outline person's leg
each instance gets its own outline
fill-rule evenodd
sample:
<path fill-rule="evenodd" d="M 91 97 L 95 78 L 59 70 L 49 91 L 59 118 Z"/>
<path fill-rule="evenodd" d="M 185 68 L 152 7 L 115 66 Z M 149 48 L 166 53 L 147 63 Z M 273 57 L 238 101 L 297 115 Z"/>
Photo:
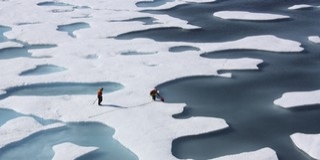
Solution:
<path fill-rule="evenodd" d="M 164 101 L 163 97 L 159 94 L 157 94 L 157 98 L 163 102 L 164 102 Z"/>
<path fill-rule="evenodd" d="M 154 95 L 152 95 L 152 99 L 155 101 L 156 100 L 156 96 Z"/>
<path fill-rule="evenodd" d="M 99 95 L 98 100 L 98 105 L 101 105 L 102 100 L 102 96 L 100 97 Z"/>

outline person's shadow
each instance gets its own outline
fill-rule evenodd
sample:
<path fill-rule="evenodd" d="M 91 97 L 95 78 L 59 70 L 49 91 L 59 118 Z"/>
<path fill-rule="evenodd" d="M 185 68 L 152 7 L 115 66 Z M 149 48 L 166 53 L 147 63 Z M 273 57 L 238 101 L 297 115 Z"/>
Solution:
<path fill-rule="evenodd" d="M 127 108 L 122 106 L 110 104 L 102 104 L 99 106 L 104 107 L 108 107 L 121 108 Z"/>

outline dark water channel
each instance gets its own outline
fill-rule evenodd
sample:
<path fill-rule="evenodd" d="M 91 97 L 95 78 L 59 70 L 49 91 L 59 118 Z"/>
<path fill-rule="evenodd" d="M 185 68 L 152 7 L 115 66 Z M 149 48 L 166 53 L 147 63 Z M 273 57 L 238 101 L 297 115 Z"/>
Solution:
<path fill-rule="evenodd" d="M 280 160 L 304 160 L 308 159 L 305 155 L 300 153 L 293 144 L 289 136 L 294 133 L 299 132 L 311 134 L 312 133 L 320 133 L 320 105 L 309 106 L 305 108 L 291 109 L 284 109 L 273 104 L 274 100 L 281 97 L 282 94 L 289 91 L 308 91 L 320 88 L 320 73 L 319 68 L 320 54 L 316 52 L 311 53 L 293 54 L 284 54 L 255 51 L 228 51 L 215 54 L 211 53 L 203 56 L 214 58 L 225 57 L 229 58 L 242 57 L 259 57 L 265 61 L 261 66 L 261 71 L 233 71 L 233 78 L 209 77 L 193 77 L 169 82 L 159 86 L 162 94 L 166 97 L 166 101 L 173 102 L 186 103 L 187 105 L 183 113 L 175 116 L 175 118 L 184 118 L 192 116 L 198 116 L 217 117 L 225 119 L 230 126 L 228 129 L 221 131 L 198 136 L 185 137 L 174 140 L 173 145 L 173 154 L 179 158 L 205 159 L 243 152 L 257 150 L 264 147 L 270 147 L 276 151 Z"/>
<path fill-rule="evenodd" d="M 293 91 L 308 91 L 320 89 L 320 45 L 307 40 L 307 36 L 320 35 L 320 22 L 314 17 L 320 15 L 320 10 L 315 7 L 307 9 L 293 10 L 288 10 L 292 5 L 301 4 L 320 5 L 320 1 L 310 0 L 305 1 L 299 0 L 272 0 L 268 1 L 256 0 L 231 0 L 200 4 L 189 4 L 162 11 L 144 11 L 155 14 L 166 14 L 186 20 L 193 25 L 200 26 L 202 29 L 186 30 L 179 28 L 163 28 L 134 32 L 121 35 L 118 39 L 130 39 L 138 37 L 145 37 L 161 41 L 211 42 L 228 41 L 255 35 L 271 35 L 300 42 L 305 49 L 303 53 L 279 53 L 248 50 L 234 50 L 201 54 L 202 58 L 238 58 L 247 57 L 263 59 L 264 63 L 259 66 L 260 71 L 232 71 L 233 77 L 229 78 L 210 76 L 184 78 L 159 85 L 161 92 L 165 97 L 167 102 L 177 103 L 186 103 L 187 105 L 183 113 L 173 116 L 177 118 L 185 118 L 193 116 L 219 117 L 225 119 L 230 126 L 228 129 L 202 135 L 179 138 L 173 141 L 172 152 L 178 158 L 185 159 L 189 158 L 198 160 L 209 159 L 226 155 L 257 150 L 265 147 L 269 147 L 276 151 L 279 160 L 306 160 L 311 158 L 295 147 L 289 136 L 294 133 L 299 132 L 310 134 L 315 133 L 320 133 L 320 105 L 313 105 L 302 108 L 286 109 L 274 105 L 273 101 L 281 97 L 282 93 Z M 290 16 L 290 19 L 265 21 L 247 21 L 225 20 L 212 16 L 214 12 L 226 10 L 245 11 L 280 14 Z"/>

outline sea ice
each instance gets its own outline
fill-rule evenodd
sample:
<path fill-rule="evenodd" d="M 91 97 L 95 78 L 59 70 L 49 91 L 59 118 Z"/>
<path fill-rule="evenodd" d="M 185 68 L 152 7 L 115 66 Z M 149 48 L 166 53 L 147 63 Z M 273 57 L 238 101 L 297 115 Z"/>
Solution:
<path fill-rule="evenodd" d="M 183 20 L 166 15 L 152 14 L 138 11 L 149 9 L 167 9 L 181 4 L 205 2 L 214 2 L 214 0 L 194 0 L 174 1 L 158 7 L 150 8 L 136 7 L 137 0 L 133 1 L 65 0 L 61 1 L 71 6 L 38 6 L 45 0 L 31 0 L 25 1 L 14 0 L 10 1 L 0 1 L 1 25 L 12 28 L 3 34 L 9 40 L 0 44 L 1 49 L 13 47 L 22 47 L 20 43 L 10 42 L 17 41 L 28 44 L 56 45 L 56 47 L 36 50 L 28 50 L 34 57 L 48 57 L 40 58 L 20 57 L 8 60 L 1 60 L 0 67 L 3 68 L 0 73 L 1 80 L 0 93 L 5 93 L 6 88 L 63 82 L 68 83 L 88 83 L 110 81 L 122 84 L 124 88 L 118 91 L 104 94 L 104 106 L 100 107 L 92 103 L 96 97 L 91 95 L 24 96 L 11 96 L 1 100 L 0 104 L 1 108 L 9 108 L 24 114 L 33 114 L 42 118 L 55 119 L 67 122 L 76 121 L 90 121 L 99 122 L 113 127 L 116 131 L 114 137 L 120 142 L 134 152 L 141 160 L 159 159 L 163 160 L 178 159 L 171 154 L 172 141 L 176 138 L 210 132 L 227 128 L 228 124 L 221 118 L 193 117 L 186 119 L 176 119 L 171 116 L 182 112 L 186 104 L 170 104 L 158 102 L 152 102 L 148 94 L 153 87 L 161 83 L 179 78 L 200 75 L 218 75 L 217 70 L 231 70 L 258 69 L 257 65 L 264 61 L 257 59 L 250 58 L 228 59 L 205 59 L 198 55 L 202 53 L 234 49 L 252 49 L 279 52 L 300 52 L 304 50 L 300 43 L 270 35 L 260 35 L 242 38 L 234 41 L 214 43 L 170 42 L 158 42 L 145 38 L 140 38 L 125 40 L 119 40 L 114 37 L 131 32 L 174 27 L 184 30 L 199 28 Z M 43 127 L 30 117 L 21 117 L 8 122 L 0 127 L 1 146 L 14 142 L 42 130 L 60 126 L 64 124 L 54 124 Z M 63 67 L 66 71 L 40 76 L 19 76 L 20 72 L 45 64 L 50 64 Z M 74 23 L 87 23 L 91 27 L 75 31 L 75 39 L 67 33 L 58 31 L 58 26 L 65 25 Z M 242 12 L 250 20 L 264 20 L 287 19 L 289 16 Z M 270 157 L 275 158 L 275 153 L 269 149 L 263 149 L 258 151 L 236 155 L 236 157 L 259 157 L 259 160 Z M 155 19 L 155 23 L 146 26 L 141 22 L 131 21 L 121 22 L 121 21 L 150 16 Z M 170 53 L 170 48 L 179 46 L 189 46 L 200 49 L 182 52 L 184 54 Z M 55 145 L 58 159 L 62 150 L 68 150 L 69 144 Z M 155 54 L 132 56 L 122 56 L 125 52 L 155 53 Z M 217 12 L 223 16 L 230 16 L 239 19 L 234 15 L 240 12 Z M 88 153 L 81 147 L 74 147 L 77 157 L 79 152 Z M 72 6 L 87 6 L 80 9 L 76 9 Z M 223 159 L 233 159 L 234 156 L 227 157 Z M 225 74 L 221 76 L 230 76 L 230 74 Z"/>
<path fill-rule="evenodd" d="M 215 12 L 213 15 L 217 17 L 225 19 L 242 20 L 253 20 L 258 21 L 273 20 L 282 19 L 286 19 L 290 18 L 289 16 L 273 14 L 265 13 L 255 13 L 244 11 L 218 11 L 220 12 Z"/>
<path fill-rule="evenodd" d="M 274 104 L 278 105 L 285 108 L 295 107 L 307 105 L 311 105 L 318 104 L 320 103 L 320 98 L 319 100 L 320 94 L 320 90 L 315 90 L 315 91 L 297 92 L 288 92 L 283 94 L 282 97 L 274 101 Z"/>
<path fill-rule="evenodd" d="M 318 36 L 310 36 L 308 37 L 309 41 L 316 43 L 320 43 L 320 37 Z"/>
<path fill-rule="evenodd" d="M 296 133 L 290 136 L 292 140 L 299 149 L 300 149 L 309 155 L 313 158 L 316 159 L 320 159 L 320 134 L 308 134 L 300 133 Z"/>
<path fill-rule="evenodd" d="M 72 160 L 77 158 L 83 155 L 93 151 L 99 148 L 95 147 L 90 147 L 78 146 L 78 145 L 71 143 L 67 142 L 65 143 L 64 143 L 53 146 L 53 149 L 55 153 L 53 158 L 51 159 L 54 160 Z"/>
<path fill-rule="evenodd" d="M 50 125 L 44 126 L 39 123 L 34 119 L 30 117 L 20 117 L 12 120 L 10 120 L 4 124 L 0 127 L 0 137 L 1 135 L 0 144 L 0 149 L 8 144 L 9 144 L 27 137 L 37 132 L 44 130 L 60 127 L 61 127 L 65 124 L 59 123 L 55 123 Z"/>
<path fill-rule="evenodd" d="M 304 4 L 298 4 L 300 5 L 295 5 L 288 8 L 290 10 L 296 10 L 303 9 L 312 8 L 313 6 L 312 5 Z"/>

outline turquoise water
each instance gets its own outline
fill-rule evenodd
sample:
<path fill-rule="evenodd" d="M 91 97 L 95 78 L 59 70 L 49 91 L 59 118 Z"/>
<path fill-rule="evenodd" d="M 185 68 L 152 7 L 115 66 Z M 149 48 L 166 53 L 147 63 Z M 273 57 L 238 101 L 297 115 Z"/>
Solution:
<path fill-rule="evenodd" d="M 165 4 L 169 2 L 173 2 L 173 0 L 156 0 L 152 1 L 141 1 L 136 3 L 136 6 L 141 7 L 151 8 L 152 7 L 158 7 Z"/>
<path fill-rule="evenodd" d="M 146 55 L 155 54 L 157 53 L 149 52 L 143 52 L 129 51 L 130 52 L 125 52 L 121 53 L 121 55 L 128 56 L 142 55 Z"/>
<path fill-rule="evenodd" d="M 19 75 L 22 76 L 27 76 L 42 75 L 54 73 L 59 72 L 66 70 L 67 69 L 58 66 L 52 65 L 39 65 L 38 67 L 37 65 L 35 69 L 33 69 L 24 71 Z"/>
<path fill-rule="evenodd" d="M 7 97 L 12 96 L 46 96 L 65 95 L 86 95 L 84 94 L 94 95 L 99 88 L 103 87 L 104 89 L 104 93 L 109 93 L 118 90 L 122 89 L 124 86 L 118 83 L 112 82 L 100 82 L 96 83 L 59 83 L 39 84 L 35 84 L 31 85 L 21 86 L 10 88 L 6 90 L 7 94 L 0 95 L 0 100 Z"/>
<path fill-rule="evenodd" d="M 71 5 L 66 3 L 60 2 L 53 2 L 47 1 L 49 2 L 41 2 L 36 5 L 41 6 L 73 6 Z"/>
<path fill-rule="evenodd" d="M 200 49 L 195 47 L 189 46 L 179 46 L 177 47 L 173 47 L 169 48 L 169 51 L 172 52 L 176 52 L 177 54 L 177 52 L 192 51 L 200 51 Z"/>
<path fill-rule="evenodd" d="M 9 27 L 1 26 L 0 24 L 0 43 L 3 42 L 7 41 L 7 39 L 3 34 L 6 32 L 11 30 L 11 28 Z"/>
<path fill-rule="evenodd" d="M 25 57 L 28 58 L 49 58 L 47 57 L 33 57 L 29 51 L 29 50 L 36 49 L 41 49 L 52 48 L 56 46 L 54 45 L 32 45 L 22 44 L 25 46 L 21 47 L 12 47 L 1 49 L 0 50 L 0 60 L 5 60 L 9 59 Z"/>
<path fill-rule="evenodd" d="M 98 123 L 82 122 L 77 123 L 66 123 L 66 126 L 47 130 L 36 133 L 22 140 L 9 144 L 4 147 L 0 149 L 0 160 L 7 160 L 11 159 L 28 160 L 32 159 L 35 160 L 50 160 L 54 155 L 54 151 L 52 150 L 52 146 L 62 143 L 66 142 L 70 142 L 82 146 L 91 146 L 98 147 L 99 149 L 76 159 L 79 160 L 83 160 L 87 159 L 94 160 L 112 160 L 116 159 L 127 160 L 138 160 L 137 156 L 120 144 L 119 142 L 112 138 L 115 131 L 111 128 L 102 124 Z M 11 110 L 4 109 L 0 109 L 0 114 L 2 115 L 0 119 L 0 125 L 9 120 L 21 116 L 29 116 L 20 114 Z M 35 116 L 32 116 L 43 124 L 51 124 L 55 122 L 51 120 L 45 120 Z"/>
<path fill-rule="evenodd" d="M 9 120 L 14 119 L 12 118 L 16 118 L 23 115 L 21 114 L 20 114 L 11 110 L 7 109 L 0 109 L 0 116 L 1 114 L 0 122 L 0 126 L 7 122 Z"/>

